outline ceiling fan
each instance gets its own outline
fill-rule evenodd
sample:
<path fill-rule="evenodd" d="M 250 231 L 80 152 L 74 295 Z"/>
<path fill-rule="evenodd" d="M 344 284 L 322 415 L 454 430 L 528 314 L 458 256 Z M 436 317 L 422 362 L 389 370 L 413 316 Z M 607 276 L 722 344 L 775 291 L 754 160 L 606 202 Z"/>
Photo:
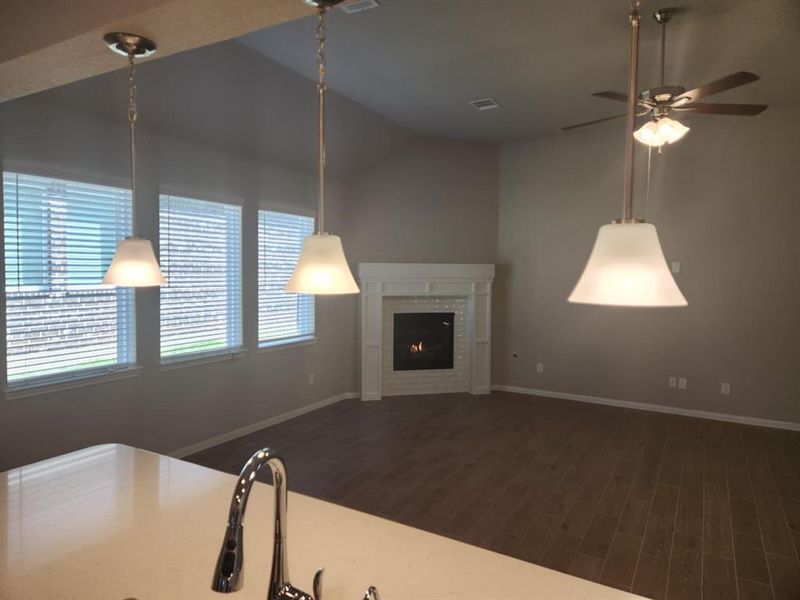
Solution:
<path fill-rule="evenodd" d="M 690 129 L 684 125 L 668 116 L 674 111 L 696 113 L 748 116 L 758 115 L 766 109 L 768 105 L 756 104 L 726 104 L 697 102 L 702 98 L 758 80 L 758 76 L 744 70 L 687 91 L 684 87 L 664 85 L 664 76 L 666 41 L 666 25 L 680 9 L 674 8 L 661 8 L 652 13 L 654 20 L 661 25 L 661 44 L 660 83 L 659 87 L 646 90 L 639 94 L 637 104 L 642 110 L 637 116 L 650 115 L 650 120 L 633 134 L 636 139 L 645 144 L 659 147 L 666 143 L 672 143 L 683 137 Z M 592 94 L 593 96 L 627 103 L 627 97 L 624 93 L 605 91 Z M 625 113 L 561 128 L 567 130 L 625 117 Z"/>

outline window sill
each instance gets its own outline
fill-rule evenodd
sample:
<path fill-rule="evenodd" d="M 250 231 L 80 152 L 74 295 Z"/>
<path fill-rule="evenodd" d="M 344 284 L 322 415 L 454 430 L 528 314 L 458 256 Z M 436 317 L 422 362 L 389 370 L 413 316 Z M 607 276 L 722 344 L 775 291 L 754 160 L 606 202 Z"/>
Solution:
<path fill-rule="evenodd" d="M 281 340 L 260 343 L 258 351 L 260 353 L 267 353 L 291 349 L 316 344 L 318 339 L 314 336 L 304 336 L 302 337 L 292 338 Z"/>
<path fill-rule="evenodd" d="M 241 346 L 236 348 L 227 348 L 222 350 L 204 353 L 191 354 L 163 359 L 161 365 L 161 372 L 166 371 L 203 365 L 212 363 L 237 360 L 244 356 L 247 350 Z"/>
<path fill-rule="evenodd" d="M 45 378 L 24 383 L 10 384 L 5 388 L 3 395 L 4 399 L 9 400 L 53 393 L 65 390 L 100 384 L 113 381 L 135 377 L 140 375 L 142 370 L 139 365 L 131 365 L 112 370 L 88 372 L 78 375 Z"/>

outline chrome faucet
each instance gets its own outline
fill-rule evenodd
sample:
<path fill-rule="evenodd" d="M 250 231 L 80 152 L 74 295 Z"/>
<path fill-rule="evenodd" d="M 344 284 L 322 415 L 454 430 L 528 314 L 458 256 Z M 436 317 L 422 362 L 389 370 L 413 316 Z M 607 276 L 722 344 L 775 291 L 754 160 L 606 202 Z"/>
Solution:
<path fill-rule="evenodd" d="M 287 490 L 286 470 L 282 458 L 271 448 L 263 448 L 252 455 L 241 470 L 231 502 L 228 519 L 228 523 L 212 581 L 212 590 L 226 594 L 242 589 L 244 564 L 243 541 L 244 517 L 249 496 L 258 471 L 266 465 L 272 472 L 275 500 L 274 533 L 274 548 L 267 600 L 316 600 L 312 596 L 293 587 L 288 580 L 288 569 L 286 557 L 286 524 Z M 318 589 L 321 585 L 322 570 L 320 568 L 314 576 L 314 589 L 317 600 L 319 600 Z"/>
<path fill-rule="evenodd" d="M 244 566 L 243 537 L 244 517 L 249 496 L 258 471 L 265 465 L 271 469 L 275 494 L 275 503 L 273 555 L 267 600 L 321 600 L 321 589 L 323 569 L 317 569 L 312 584 L 313 596 L 294 587 L 289 583 L 286 549 L 287 476 L 283 460 L 277 452 L 269 448 L 264 448 L 254 453 L 242 468 L 233 495 L 230 507 L 227 527 L 215 569 L 211 588 L 216 592 L 229 593 L 240 590 L 243 586 L 243 570 Z M 377 589 L 370 587 L 365 594 L 364 600 L 380 600 Z"/>

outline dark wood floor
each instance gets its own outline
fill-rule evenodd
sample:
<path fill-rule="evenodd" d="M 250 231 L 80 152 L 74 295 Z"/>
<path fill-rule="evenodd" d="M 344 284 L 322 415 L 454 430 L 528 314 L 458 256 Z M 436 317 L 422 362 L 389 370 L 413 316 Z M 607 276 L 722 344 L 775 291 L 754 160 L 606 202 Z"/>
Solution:
<path fill-rule="evenodd" d="M 253 450 L 270 445 L 286 456 L 290 489 L 652 598 L 676 600 L 798 600 L 800 596 L 800 433 L 504 393 L 478 397 L 462 394 L 388 399 L 378 402 L 345 401 L 194 455 L 188 460 L 235 474 Z"/>

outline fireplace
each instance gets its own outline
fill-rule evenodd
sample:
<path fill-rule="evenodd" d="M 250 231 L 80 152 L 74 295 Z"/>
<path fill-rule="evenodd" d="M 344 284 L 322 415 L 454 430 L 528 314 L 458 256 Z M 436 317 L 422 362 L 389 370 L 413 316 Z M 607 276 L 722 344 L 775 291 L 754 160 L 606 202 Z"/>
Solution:
<path fill-rule="evenodd" d="M 478 264 L 390 263 L 361 263 L 358 270 L 361 292 L 361 400 L 378 400 L 384 396 L 393 396 L 468 392 L 472 394 L 488 394 L 490 378 L 491 300 L 494 265 Z M 434 312 L 442 330 L 442 314 L 454 316 L 444 344 L 450 343 L 447 354 L 447 363 L 427 363 L 431 346 L 440 344 L 417 334 L 395 340 L 395 316 Z M 430 330 L 422 327 L 423 335 Z"/>
<path fill-rule="evenodd" d="M 409 313 L 395 313 L 393 321 L 393 367 L 394 371 L 449 369 L 454 369 L 454 344 L 455 312 L 411 312 Z"/>

